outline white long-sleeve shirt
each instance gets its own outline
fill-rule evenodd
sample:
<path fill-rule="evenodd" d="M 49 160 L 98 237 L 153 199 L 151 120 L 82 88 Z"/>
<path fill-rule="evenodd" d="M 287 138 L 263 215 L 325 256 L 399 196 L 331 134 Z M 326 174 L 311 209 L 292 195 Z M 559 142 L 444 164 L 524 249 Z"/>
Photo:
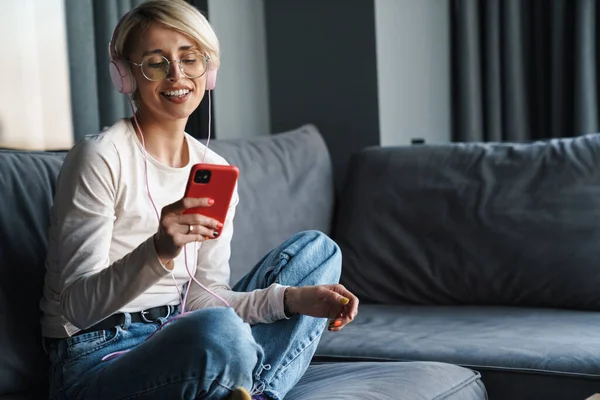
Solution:
<path fill-rule="evenodd" d="M 43 336 L 55 338 L 67 337 L 91 326 L 116 312 L 135 312 L 162 305 L 175 305 L 180 303 L 178 289 L 190 280 L 185 264 L 183 251 L 174 261 L 173 271 L 165 268 L 159 260 L 154 246 L 153 237 L 158 228 L 158 220 L 146 188 L 144 152 L 130 122 L 124 118 L 100 134 L 88 136 L 78 142 L 67 155 L 58 178 L 55 197 L 51 215 L 45 282 L 41 306 L 43 313 L 41 321 Z M 229 260 L 235 210 L 239 199 L 236 188 L 220 238 L 187 245 L 188 266 L 198 281 L 225 299 L 245 321 L 251 324 L 272 322 L 285 317 L 283 299 L 285 287 L 277 284 L 247 293 L 233 292 L 229 285 Z M 147 159 L 149 189 L 158 211 L 183 197 L 191 166 L 202 161 L 206 147 L 186 134 L 190 161 L 185 167 L 175 168 L 164 165 L 148 154 Z M 225 305 L 192 281 L 187 302 L 186 310 Z M 204 162 L 214 164 L 228 164 L 223 158 L 208 148 Z M 194 265 L 194 244 L 197 249 L 197 264 Z"/>

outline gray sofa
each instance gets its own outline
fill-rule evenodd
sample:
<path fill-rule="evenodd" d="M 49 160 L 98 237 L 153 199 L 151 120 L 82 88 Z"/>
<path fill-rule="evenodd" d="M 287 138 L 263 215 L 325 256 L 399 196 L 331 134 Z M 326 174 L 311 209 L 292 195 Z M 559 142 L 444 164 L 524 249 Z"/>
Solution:
<path fill-rule="evenodd" d="M 341 247 L 344 261 L 342 282 L 363 300 L 360 314 L 353 326 L 337 335 L 324 335 L 317 354 L 327 360 L 433 360 L 465 366 L 479 371 L 491 399 L 584 399 L 600 390 L 600 134 L 523 144 L 477 143 L 366 149 L 353 157 L 336 216 L 333 236 Z"/>
<path fill-rule="evenodd" d="M 65 153 L 0 151 L 0 400 L 33 399 L 47 398 L 47 362 L 41 346 L 38 305 L 43 280 L 48 220 L 57 176 Z M 233 283 L 243 276 L 262 255 L 295 232 L 312 229 L 331 233 L 334 203 L 332 170 L 328 152 L 323 140 L 314 127 L 307 126 L 291 132 L 248 140 L 212 141 L 211 147 L 240 169 L 239 193 L 241 198 L 236 214 L 231 262 Z M 485 389 L 476 371 L 445 363 L 433 362 L 390 363 L 372 362 L 329 362 L 315 360 L 303 378 L 286 399 L 478 399 L 486 399 Z"/>
<path fill-rule="evenodd" d="M 456 145 L 366 149 L 352 158 L 342 195 L 335 199 L 331 164 L 325 143 L 314 126 L 304 126 L 294 131 L 260 138 L 210 142 L 213 149 L 240 168 L 240 203 L 236 216 L 231 262 L 234 283 L 267 251 L 298 230 L 318 229 L 330 234 L 341 246 L 344 259 L 343 283 L 362 299 L 359 317 L 341 333 L 324 332 L 313 363 L 288 399 L 444 399 L 584 399 L 600 389 L 600 296 L 596 296 L 600 275 L 597 265 L 600 213 L 594 203 L 600 190 L 597 156 L 600 151 L 600 137 L 594 136 L 525 145 Z M 38 304 L 43 279 L 48 219 L 56 178 L 65 154 L 0 150 L 0 399 L 46 399 L 47 363 L 41 347 Z"/>

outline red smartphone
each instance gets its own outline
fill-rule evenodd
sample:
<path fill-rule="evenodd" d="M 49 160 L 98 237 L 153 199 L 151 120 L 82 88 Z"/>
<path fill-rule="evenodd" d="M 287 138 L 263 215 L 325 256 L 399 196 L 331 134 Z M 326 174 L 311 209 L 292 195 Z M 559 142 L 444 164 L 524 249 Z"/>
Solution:
<path fill-rule="evenodd" d="M 199 163 L 192 166 L 185 191 L 185 197 L 198 198 L 213 198 L 214 204 L 208 207 L 198 207 L 185 210 L 183 214 L 192 214 L 194 213 L 204 215 L 214 219 L 224 224 L 239 175 L 239 171 L 237 167 L 228 165 L 206 164 Z M 222 233 L 219 230 L 217 237 Z"/>

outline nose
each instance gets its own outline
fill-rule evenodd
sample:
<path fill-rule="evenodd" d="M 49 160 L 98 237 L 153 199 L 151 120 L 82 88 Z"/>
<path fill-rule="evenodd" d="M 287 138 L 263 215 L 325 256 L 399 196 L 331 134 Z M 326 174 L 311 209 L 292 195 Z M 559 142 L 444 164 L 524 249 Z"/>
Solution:
<path fill-rule="evenodd" d="M 176 60 L 175 60 L 170 63 L 168 77 L 169 80 L 176 82 L 183 76 L 183 73 L 180 62 Z"/>

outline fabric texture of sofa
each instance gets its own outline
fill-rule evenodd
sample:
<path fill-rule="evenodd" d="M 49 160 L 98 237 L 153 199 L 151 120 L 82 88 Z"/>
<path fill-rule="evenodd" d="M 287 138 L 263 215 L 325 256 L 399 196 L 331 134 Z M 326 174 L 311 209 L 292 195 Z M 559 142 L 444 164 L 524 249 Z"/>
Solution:
<path fill-rule="evenodd" d="M 57 178 L 65 153 L 0 150 L 0 400 L 47 399 L 47 361 L 41 345 L 39 301 L 43 282 L 49 215 Z M 246 273 L 263 254 L 294 233 L 315 228 L 331 235 L 335 199 L 331 163 L 325 143 L 314 126 L 304 126 L 294 131 L 257 138 L 211 142 L 211 148 L 240 168 L 239 193 L 241 198 L 235 218 L 231 262 L 233 283 Z M 432 357 L 427 361 L 395 362 L 315 361 L 286 399 L 486 399 L 486 391 L 477 371 L 452 364 L 439 362 Z M 364 320 L 358 320 L 356 325 L 359 329 Z M 326 331 L 324 338 L 333 334 Z"/>

